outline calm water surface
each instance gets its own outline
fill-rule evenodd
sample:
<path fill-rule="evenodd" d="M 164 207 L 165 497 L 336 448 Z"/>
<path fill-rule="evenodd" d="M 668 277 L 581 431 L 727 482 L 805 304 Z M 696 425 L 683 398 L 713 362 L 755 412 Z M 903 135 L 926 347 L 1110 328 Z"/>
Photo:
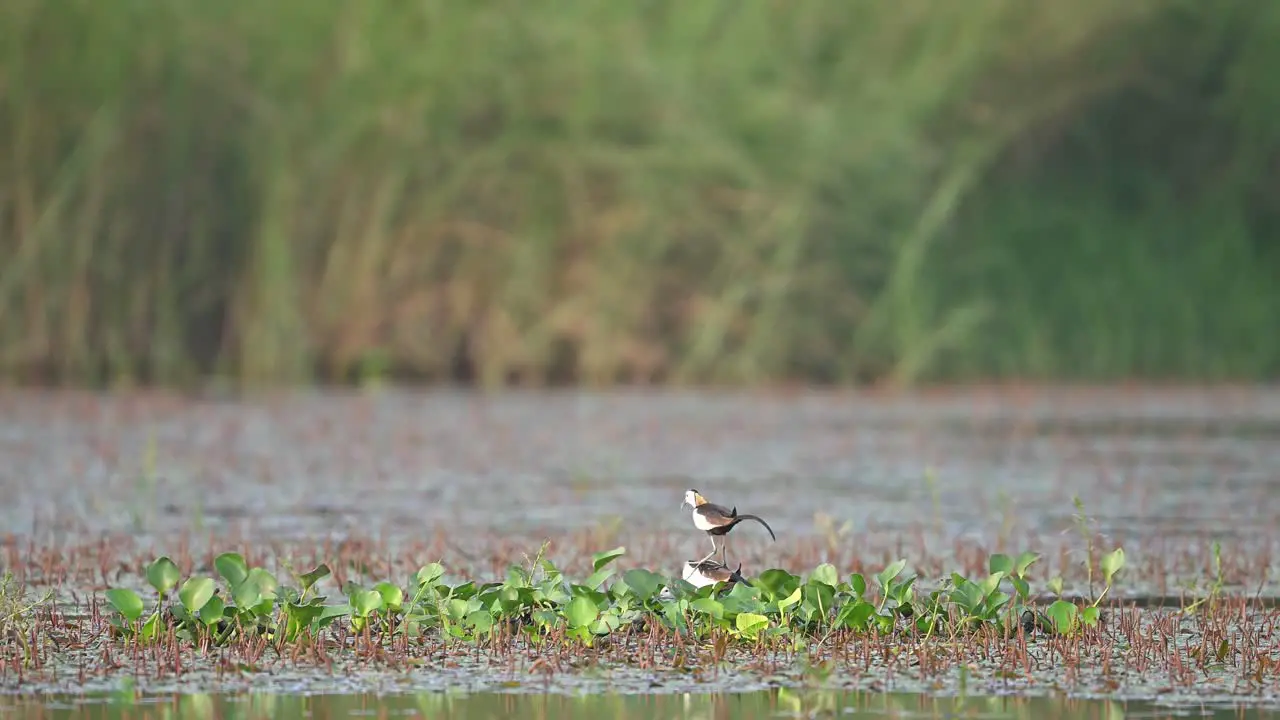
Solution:
<path fill-rule="evenodd" d="M 129 718 L 172 718 L 250 720 L 281 717 L 317 719 L 366 717 L 489 720 L 633 720 L 656 718 L 667 720 L 749 720 L 769 718 L 840 718 L 858 720 L 889 718 L 930 718 L 1002 720 L 1105 720 L 1199 717 L 1226 720 L 1280 717 L 1274 709 L 1200 705 L 1171 707 L 1151 703 L 1053 698 L 988 697 L 984 698 L 935 698 L 905 694 L 871 694 L 780 690 L 740 694 L 631 695 L 595 695 L 581 696 L 496 693 L 460 696 L 438 693 L 403 695 L 188 695 L 118 700 L 109 697 L 87 698 L 55 696 L 29 700 L 0 696 L 0 716 L 65 720 Z"/>
<path fill-rule="evenodd" d="M 884 535 L 935 519 L 940 538 L 995 535 L 1005 515 L 1032 533 L 1054 535 L 1071 527 L 1072 497 L 1079 494 L 1104 531 L 1169 542 L 1181 537 L 1247 537 L 1280 524 L 1280 389 L 1228 390 L 961 392 L 890 397 L 818 392 L 785 395 L 679 392 L 513 392 L 494 395 L 452 391 L 314 392 L 219 401 L 160 395 L 117 396 L 0 391 L 0 525 L 6 532 L 44 537 L 122 532 L 137 537 L 198 529 L 216 534 L 236 527 L 268 540 L 376 531 L 390 539 L 420 537 L 424 527 L 453 527 L 459 544 L 488 532 L 566 533 L 624 515 L 628 531 L 688 535 L 678 500 L 691 484 L 717 500 L 764 512 L 782 536 L 813 534 L 816 511 Z"/>

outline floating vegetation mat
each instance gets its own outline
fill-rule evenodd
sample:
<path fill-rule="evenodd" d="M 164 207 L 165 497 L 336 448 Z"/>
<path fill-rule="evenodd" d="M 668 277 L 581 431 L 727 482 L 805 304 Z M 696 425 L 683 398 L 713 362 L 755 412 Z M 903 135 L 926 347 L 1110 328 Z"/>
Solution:
<path fill-rule="evenodd" d="M 745 575 L 745 581 L 702 585 L 641 568 L 616 569 L 625 547 L 593 554 L 588 575 L 570 578 L 540 551 L 493 581 L 456 577 L 441 563 L 430 563 L 398 581 L 348 571 L 340 584 L 328 563 L 299 569 L 280 558 L 278 574 L 236 552 L 217 553 L 209 564 L 160 556 L 114 586 L 87 594 L 51 588 L 38 592 L 6 575 L 0 607 L 0 686 L 7 692 L 118 688 L 123 678 L 140 691 L 200 687 L 312 691 L 464 688 L 515 691 L 701 691 L 728 683 L 739 689 L 810 685 L 871 690 L 1090 695 L 1268 700 L 1280 689 L 1279 612 L 1261 598 L 1224 593 L 1219 583 L 1177 607 L 1151 608 L 1112 599 L 1127 562 L 1122 548 L 1101 553 L 1086 567 L 1095 595 L 1064 597 L 1060 580 L 1033 581 L 1038 553 L 990 555 L 985 572 L 969 577 L 956 573 L 927 585 L 901 558 L 874 574 L 842 573 L 826 562 L 800 575 L 779 567 Z"/>

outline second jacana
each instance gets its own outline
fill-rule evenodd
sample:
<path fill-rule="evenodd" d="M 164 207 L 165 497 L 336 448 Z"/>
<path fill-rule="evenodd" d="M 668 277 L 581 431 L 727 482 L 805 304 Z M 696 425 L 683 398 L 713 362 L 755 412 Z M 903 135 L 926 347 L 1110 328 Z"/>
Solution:
<path fill-rule="evenodd" d="M 692 516 L 694 527 L 707 533 L 711 540 L 713 549 L 702 561 L 709 559 L 719 550 L 723 551 L 723 545 L 717 547 L 716 538 L 727 535 L 736 525 L 745 520 L 754 520 L 765 527 L 772 539 L 776 541 L 776 536 L 769 525 L 761 518 L 752 514 L 738 513 L 735 505 L 732 509 L 707 501 L 696 489 L 691 489 L 686 492 L 682 507 L 687 504 L 693 507 Z"/>

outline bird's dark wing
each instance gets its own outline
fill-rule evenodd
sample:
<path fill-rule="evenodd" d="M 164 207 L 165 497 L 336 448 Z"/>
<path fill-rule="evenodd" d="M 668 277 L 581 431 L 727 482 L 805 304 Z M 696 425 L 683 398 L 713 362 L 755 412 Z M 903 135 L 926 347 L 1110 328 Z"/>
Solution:
<path fill-rule="evenodd" d="M 726 582 L 735 574 L 726 566 L 721 563 L 711 560 L 707 560 L 695 565 L 696 570 L 706 577 L 718 582 Z"/>
<path fill-rule="evenodd" d="M 729 525 L 737 514 L 720 505 L 712 503 L 705 503 L 697 507 L 696 512 L 710 524 L 717 526 Z"/>

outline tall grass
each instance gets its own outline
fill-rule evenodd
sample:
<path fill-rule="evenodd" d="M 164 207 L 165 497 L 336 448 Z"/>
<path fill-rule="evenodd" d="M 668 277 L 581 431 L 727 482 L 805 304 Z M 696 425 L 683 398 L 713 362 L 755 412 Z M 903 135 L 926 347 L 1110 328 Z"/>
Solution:
<path fill-rule="evenodd" d="M 831 381 L 992 376 L 1263 376 L 1280 369 L 1274 319 L 1280 306 L 1274 215 L 1266 191 L 1275 187 L 1274 31 L 1280 12 L 1259 1 L 1087 0 L 1059 6 L 1000 0 L 971 4 L 860 0 L 783 4 L 752 0 L 649 0 L 643 3 L 520 0 L 227 3 L 10 0 L 0 8 L 0 375 L 20 380 L 181 382 L 212 370 L 252 383 L 355 376 L 384 368 L 412 376 L 500 382 L 757 382 L 789 376 Z"/>

